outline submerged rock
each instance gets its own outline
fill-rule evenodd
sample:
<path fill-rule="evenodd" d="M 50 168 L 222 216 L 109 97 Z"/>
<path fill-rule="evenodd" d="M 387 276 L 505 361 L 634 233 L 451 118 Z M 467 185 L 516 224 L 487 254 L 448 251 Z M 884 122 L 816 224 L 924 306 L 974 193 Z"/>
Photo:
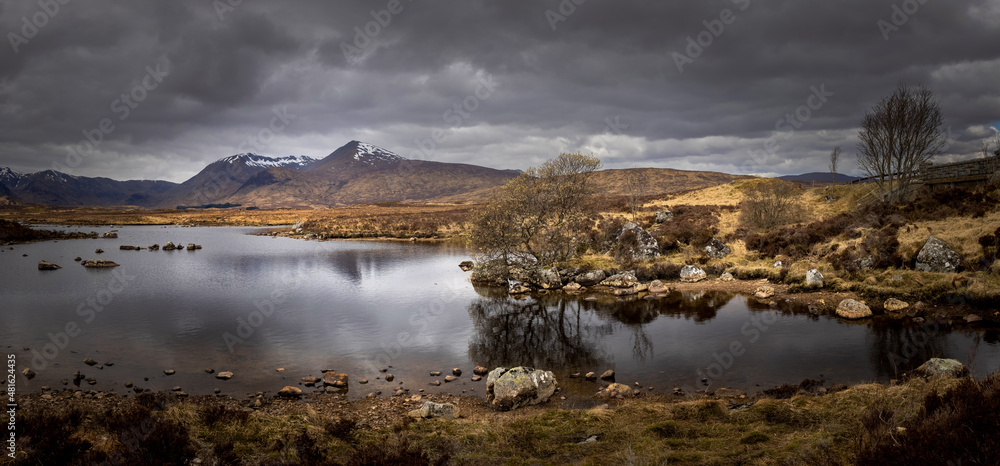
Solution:
<path fill-rule="evenodd" d="M 334 371 L 328 371 L 324 373 L 323 380 L 324 385 L 328 386 L 332 386 L 336 388 L 347 388 L 348 386 L 349 376 L 344 373 L 338 373 Z"/>
<path fill-rule="evenodd" d="M 62 268 L 58 265 L 43 260 L 38 262 L 38 270 L 55 270 L 60 269 Z"/>
<path fill-rule="evenodd" d="M 113 261 L 107 260 L 86 260 L 81 262 L 84 267 L 93 268 L 109 268 L 121 266 Z"/>
<path fill-rule="evenodd" d="M 635 396 L 634 390 L 629 386 L 619 383 L 613 383 L 598 392 L 594 397 L 601 399 L 620 399 L 629 398 Z"/>

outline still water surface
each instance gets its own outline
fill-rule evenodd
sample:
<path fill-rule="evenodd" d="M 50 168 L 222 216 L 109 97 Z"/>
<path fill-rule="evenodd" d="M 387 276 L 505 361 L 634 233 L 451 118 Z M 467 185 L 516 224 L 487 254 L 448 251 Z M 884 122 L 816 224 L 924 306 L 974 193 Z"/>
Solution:
<path fill-rule="evenodd" d="M 298 384 L 298 378 L 331 369 L 351 374 L 351 397 L 396 387 L 485 394 L 485 383 L 469 381 L 472 367 L 528 365 L 555 371 L 567 396 L 585 399 L 596 390 L 593 383 L 568 379 L 569 373 L 615 369 L 618 382 L 654 387 L 657 393 L 668 393 L 675 386 L 691 391 L 707 386 L 755 391 L 808 378 L 835 383 L 883 382 L 931 357 L 951 357 L 972 365 L 979 376 L 1000 369 L 1000 340 L 997 329 L 962 329 L 874 320 L 856 324 L 794 308 L 773 309 L 728 293 L 674 293 L 663 299 L 623 301 L 603 295 L 596 301 L 555 293 L 515 301 L 496 289 L 474 287 L 456 264 L 471 257 L 464 246 L 399 242 L 330 241 L 318 242 L 250 235 L 256 228 L 120 227 L 118 239 L 68 240 L 17 246 L 0 254 L 0 349 L 17 355 L 18 370 L 31 366 L 39 375 L 32 380 L 18 379 L 18 391 L 36 391 L 45 384 L 57 389 L 78 370 L 98 381 L 82 388 L 125 392 L 125 381 L 158 391 L 180 386 L 191 395 L 207 394 L 217 387 L 234 396 Z M 145 246 L 169 242 L 202 244 L 203 249 L 195 251 L 121 251 L 119 245 Z M 465 370 L 459 381 L 433 388 L 429 371 L 455 367 Z M 122 265 L 113 269 L 87 269 L 72 260 L 76 257 L 110 259 Z M 216 380 L 205 368 L 236 373 L 230 381 Z M 39 259 L 62 265 L 58 271 L 37 271 Z M 82 364 L 85 357 L 114 364 L 100 369 Z M 397 380 L 385 383 L 379 369 L 390 367 Z M 163 369 L 176 369 L 176 375 L 164 376 Z"/>

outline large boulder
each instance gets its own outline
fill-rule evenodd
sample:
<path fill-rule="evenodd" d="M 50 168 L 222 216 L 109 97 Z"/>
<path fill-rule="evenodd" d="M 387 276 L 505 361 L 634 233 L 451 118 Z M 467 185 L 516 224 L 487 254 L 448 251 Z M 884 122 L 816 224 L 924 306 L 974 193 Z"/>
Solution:
<path fill-rule="evenodd" d="M 865 304 L 859 301 L 852 299 L 844 299 L 839 304 L 836 310 L 836 314 L 840 317 L 847 319 L 859 319 L 871 317 L 872 313 L 869 307 Z"/>
<path fill-rule="evenodd" d="M 624 245 L 621 245 L 622 240 L 629 234 L 634 235 L 636 245 L 630 246 L 631 250 L 629 252 L 634 260 L 647 260 L 659 257 L 659 247 L 656 239 L 635 222 L 628 222 L 614 234 L 615 240 L 614 250 Z"/>
<path fill-rule="evenodd" d="M 500 367 L 490 372 L 487 377 L 487 398 L 497 410 L 509 410 L 541 403 L 547 401 L 555 392 L 557 384 L 554 374 L 550 371 L 543 371 L 528 367 L 519 366 L 511 369 Z"/>
<path fill-rule="evenodd" d="M 682 282 L 687 282 L 691 283 L 700 281 L 706 279 L 707 275 L 705 271 L 699 267 L 691 265 L 685 265 L 680 272 L 680 278 Z"/>
<path fill-rule="evenodd" d="M 918 374 L 930 377 L 938 376 L 951 377 L 962 377 L 969 373 L 968 369 L 960 362 L 953 359 L 932 358 L 917 368 L 914 372 Z"/>
<path fill-rule="evenodd" d="M 812 287 L 817 287 L 822 288 L 824 285 L 824 277 L 822 273 L 816 269 L 809 269 L 806 274 L 806 285 Z"/>
<path fill-rule="evenodd" d="M 616 274 L 615 274 L 600 282 L 600 285 L 618 288 L 626 288 L 633 287 L 639 284 L 639 281 L 632 270 Z"/>
<path fill-rule="evenodd" d="M 542 269 L 537 273 L 534 281 L 539 287 L 546 289 L 558 289 L 562 287 L 562 280 L 556 267 Z"/>
<path fill-rule="evenodd" d="M 595 270 L 589 272 L 577 275 L 573 280 L 580 285 L 585 286 L 594 286 L 606 279 L 606 273 L 602 270 Z"/>
<path fill-rule="evenodd" d="M 948 243 L 933 236 L 930 236 L 925 244 L 919 252 L 916 259 L 916 269 L 919 271 L 945 273 L 954 273 L 961 262 L 961 257 Z"/>
<path fill-rule="evenodd" d="M 658 224 L 674 220 L 674 216 L 673 212 L 669 210 L 661 211 L 655 213 L 655 223 Z"/>
<path fill-rule="evenodd" d="M 730 254 L 731 252 L 731 248 L 720 240 L 713 237 L 705 247 L 705 251 L 711 258 L 720 259 Z"/>

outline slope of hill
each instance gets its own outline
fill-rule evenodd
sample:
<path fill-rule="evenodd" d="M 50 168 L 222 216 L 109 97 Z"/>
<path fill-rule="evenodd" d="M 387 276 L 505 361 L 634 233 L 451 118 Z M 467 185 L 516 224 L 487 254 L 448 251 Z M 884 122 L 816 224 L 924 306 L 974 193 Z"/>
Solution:
<path fill-rule="evenodd" d="M 60 206 L 115 205 L 134 205 L 147 207 L 153 205 L 167 192 L 175 188 L 178 184 L 166 181 L 144 180 L 119 181 L 106 178 L 94 178 L 70 175 L 52 170 L 23 175 L 13 187 L 7 185 L 14 198 L 23 203 L 43 204 Z"/>
<path fill-rule="evenodd" d="M 275 158 L 247 153 L 222 158 L 210 164 L 193 177 L 182 183 L 157 202 L 158 207 L 171 208 L 180 205 L 197 205 L 217 203 L 221 200 L 233 194 L 250 179 L 265 170 L 286 168 L 296 170 L 307 169 L 319 161 L 314 158 L 303 156 L 290 156 Z"/>
<path fill-rule="evenodd" d="M 514 171 L 493 169 L 474 165 L 408 160 L 382 148 L 357 141 L 352 141 L 307 169 L 298 171 L 281 168 L 269 168 L 248 179 L 238 191 L 221 201 L 268 208 L 281 207 L 305 207 L 338 206 L 369 203 L 415 201 L 434 201 L 446 198 L 452 201 L 480 200 L 474 193 L 501 185 L 518 174 Z"/>
<path fill-rule="evenodd" d="M 811 172 L 809 173 L 794 175 L 784 175 L 777 178 L 788 181 L 805 182 L 832 182 L 832 174 L 828 172 Z M 839 183 L 846 183 L 854 181 L 861 178 L 838 173 L 835 180 Z"/>
<path fill-rule="evenodd" d="M 629 176 L 637 176 L 640 181 L 640 195 L 645 197 L 668 194 L 714 186 L 727 183 L 737 179 L 747 178 L 747 176 L 736 175 L 714 172 L 693 171 L 659 168 L 635 168 L 631 169 L 611 169 L 595 172 L 591 179 L 598 195 L 608 195 L 617 196 L 629 194 L 625 179 Z"/>

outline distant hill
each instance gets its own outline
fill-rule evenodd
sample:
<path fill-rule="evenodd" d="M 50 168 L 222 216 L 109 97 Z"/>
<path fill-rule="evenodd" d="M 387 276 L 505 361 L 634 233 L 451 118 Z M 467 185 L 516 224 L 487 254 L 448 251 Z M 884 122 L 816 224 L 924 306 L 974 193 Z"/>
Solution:
<path fill-rule="evenodd" d="M 358 141 L 352 141 L 304 170 L 291 170 L 283 168 L 270 168 L 259 173 L 250 179 L 235 193 L 221 201 L 263 207 L 304 207 L 337 206 L 368 203 L 418 201 L 468 201 L 482 199 L 474 193 L 502 185 L 517 175 L 517 171 L 493 169 L 474 165 L 428 161 L 408 160 L 382 148 Z"/>
<path fill-rule="evenodd" d="M 805 182 L 832 182 L 832 175 L 828 172 L 812 172 L 798 175 L 788 175 L 777 177 L 780 179 L 788 181 Z M 852 182 L 861 178 L 837 173 L 836 178 L 836 182 L 841 183 L 847 183 Z"/>
<path fill-rule="evenodd" d="M 180 184 L 164 181 L 141 180 L 123 181 L 70 175 L 51 170 L 24 174 L 0 167 L 0 196 L 21 204 L 40 204 L 60 206 L 135 206 L 153 208 L 167 208 L 227 205 L 263 208 L 314 208 L 390 202 L 475 202 L 485 200 L 498 188 L 520 174 L 515 170 L 500 170 L 468 164 L 409 160 L 383 148 L 353 140 L 321 159 L 302 156 L 270 157 L 250 153 L 227 156 L 209 164 L 194 176 Z M 592 180 L 599 195 L 619 196 L 626 194 L 625 179 L 627 173 L 637 173 L 643 177 L 643 196 L 661 195 L 723 184 L 742 177 L 720 173 L 666 169 L 638 168 L 622 170 L 604 170 L 594 174 Z"/>
<path fill-rule="evenodd" d="M 155 203 L 158 207 L 174 208 L 180 205 L 199 205 L 221 203 L 218 201 L 233 195 L 250 180 L 265 170 L 283 168 L 297 170 L 308 169 L 320 160 L 305 156 L 290 156 L 274 158 L 251 153 L 246 153 L 226 157 L 211 163 L 194 176 L 167 193 Z"/>
<path fill-rule="evenodd" d="M 725 174 L 717 172 L 693 171 L 659 168 L 635 168 L 631 169 L 610 169 L 596 172 L 591 179 L 598 195 L 624 195 L 628 194 L 625 181 L 630 172 L 639 175 L 643 185 L 642 196 L 668 194 L 720 185 L 737 179 L 746 178 L 747 176 Z"/>

